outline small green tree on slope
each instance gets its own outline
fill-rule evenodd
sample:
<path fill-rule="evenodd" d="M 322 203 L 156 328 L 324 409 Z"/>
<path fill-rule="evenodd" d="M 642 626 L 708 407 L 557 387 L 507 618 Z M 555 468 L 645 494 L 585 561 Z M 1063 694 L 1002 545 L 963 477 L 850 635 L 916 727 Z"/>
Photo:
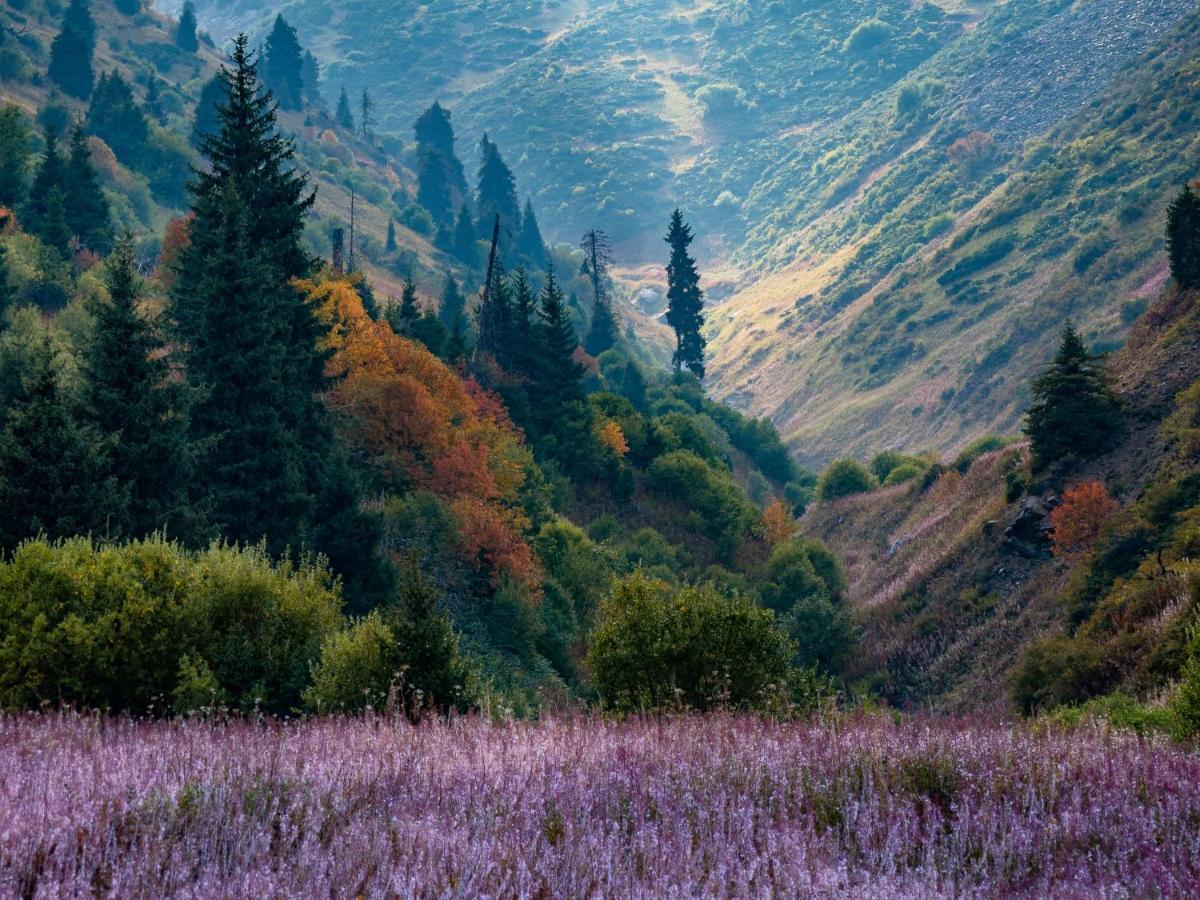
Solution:
<path fill-rule="evenodd" d="M 1032 442 L 1034 466 L 1040 470 L 1067 457 L 1085 458 L 1097 455 L 1113 445 L 1121 425 L 1119 404 L 1112 391 L 1107 373 L 1101 361 L 1088 351 L 1081 337 L 1069 322 L 1062 331 L 1059 348 L 1052 363 L 1033 383 L 1033 402 L 1027 414 L 1025 432 Z"/>

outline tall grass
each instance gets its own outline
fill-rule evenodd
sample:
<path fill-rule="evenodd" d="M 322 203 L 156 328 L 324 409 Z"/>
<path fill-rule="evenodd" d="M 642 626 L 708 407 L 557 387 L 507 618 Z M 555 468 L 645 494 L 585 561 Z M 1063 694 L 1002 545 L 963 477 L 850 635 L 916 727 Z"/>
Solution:
<path fill-rule="evenodd" d="M 857 718 L 819 726 L 728 716 L 616 721 L 576 720 L 494 726 L 473 718 L 419 726 L 384 718 L 252 722 L 140 721 L 60 713 L 0 718 L 0 896 L 368 896 L 475 897 L 808 896 L 818 892 L 866 896 L 996 895 L 1184 897 L 1200 880 L 1200 757 L 1164 744 L 1082 730 L 1042 733 L 970 721 L 909 722 Z"/>

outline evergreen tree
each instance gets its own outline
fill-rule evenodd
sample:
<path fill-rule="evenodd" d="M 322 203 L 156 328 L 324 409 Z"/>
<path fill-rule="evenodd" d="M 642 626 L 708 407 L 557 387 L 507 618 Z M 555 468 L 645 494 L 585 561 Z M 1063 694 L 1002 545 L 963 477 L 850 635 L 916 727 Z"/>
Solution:
<path fill-rule="evenodd" d="M 512 315 L 512 296 L 507 275 L 501 262 L 496 259 L 490 284 L 486 285 L 482 298 L 476 310 L 476 334 L 475 353 L 490 356 L 501 368 L 508 369 Z"/>
<path fill-rule="evenodd" d="M 94 83 L 93 60 L 95 28 L 90 12 L 88 0 L 74 0 L 64 15 L 62 29 L 51 45 L 47 76 L 51 82 L 59 86 L 67 95 L 80 99 L 86 99 L 91 93 Z"/>
<path fill-rule="evenodd" d="M 597 356 L 616 345 L 619 335 L 619 330 L 616 318 L 609 301 L 606 296 L 602 295 L 599 302 L 594 305 L 592 317 L 588 333 L 585 339 L 584 347 L 588 354 Z"/>
<path fill-rule="evenodd" d="M 452 332 L 457 322 L 461 326 L 465 320 L 466 302 L 457 282 L 451 273 L 447 272 L 445 284 L 439 306 L 439 318 L 444 327 Z"/>
<path fill-rule="evenodd" d="M 502 233 L 513 235 L 519 234 L 520 222 L 520 208 L 518 203 L 514 176 L 503 159 L 497 146 L 485 133 L 480 143 L 481 162 L 479 167 L 477 192 L 479 213 L 478 235 L 482 238 L 490 238 L 495 216 L 500 215 Z"/>
<path fill-rule="evenodd" d="M 312 106 L 323 106 L 323 101 L 321 94 L 319 65 L 315 57 L 311 52 L 306 50 L 303 59 L 301 73 L 304 100 Z"/>
<path fill-rule="evenodd" d="M 262 81 L 266 88 L 271 91 L 280 108 L 286 110 L 301 110 L 304 95 L 303 58 L 302 51 L 295 29 L 288 24 L 282 15 L 277 15 L 264 47 L 262 61 Z"/>
<path fill-rule="evenodd" d="M 128 537 L 140 537 L 164 528 L 171 537 L 188 539 L 196 536 L 187 494 L 196 453 L 189 440 L 183 387 L 172 380 L 169 363 L 162 352 L 163 342 L 152 324 L 138 312 L 139 283 L 134 267 L 134 243 L 126 235 L 106 263 L 109 300 L 92 299 L 91 304 L 95 325 L 83 357 L 85 419 L 101 434 L 113 437 L 108 470 L 125 492 L 127 504 L 108 524 L 110 531 Z"/>
<path fill-rule="evenodd" d="M 348 595 L 361 600 L 387 588 L 387 574 L 375 552 L 381 532 L 377 520 L 359 511 L 357 491 L 319 396 L 327 386 L 319 324 L 304 297 L 291 284 L 293 278 L 307 274 L 313 264 L 300 243 L 306 217 L 314 199 L 305 177 L 295 171 L 293 143 L 278 133 L 272 100 L 259 89 L 256 64 L 242 34 L 235 42 L 230 65 L 220 72 L 226 101 L 219 109 L 220 130 L 201 143 L 207 166 L 197 171 L 191 187 L 193 211 L 188 243 L 180 254 L 171 307 L 190 380 L 204 391 L 192 412 L 192 438 L 215 444 L 205 455 L 198 480 L 209 490 L 210 517 L 228 539 L 254 542 L 265 535 L 272 552 L 313 548 L 327 554 L 334 569 L 345 577 Z"/>
<path fill-rule="evenodd" d="M 414 123 L 418 161 L 418 202 L 429 211 L 436 224 L 452 227 L 454 223 L 454 212 L 467 202 L 469 193 L 463 167 L 456 154 L 454 133 L 449 112 L 436 101 Z"/>
<path fill-rule="evenodd" d="M 187 52 L 194 53 L 199 49 L 199 44 L 197 32 L 197 22 L 194 5 L 190 0 L 186 0 L 183 6 L 175 37 L 175 43 L 181 49 Z"/>
<path fill-rule="evenodd" d="M 70 255 L 71 233 L 67 220 L 65 197 L 61 186 L 55 185 L 51 190 L 46 200 L 45 213 L 39 221 L 36 234 L 43 243 L 57 250 L 64 259 Z"/>
<path fill-rule="evenodd" d="M 216 135 L 220 128 L 219 110 L 225 99 L 224 84 L 219 74 L 206 82 L 201 91 L 196 108 L 191 136 L 192 145 L 201 147 L 205 139 Z"/>
<path fill-rule="evenodd" d="M 151 119 L 161 125 L 165 120 L 165 111 L 162 106 L 160 80 L 151 73 L 147 81 L 147 92 L 143 107 L 146 115 Z"/>
<path fill-rule="evenodd" d="M 340 126 L 349 131 L 353 132 L 355 129 L 355 125 L 353 116 L 345 87 L 342 86 L 336 111 L 336 118 Z"/>
<path fill-rule="evenodd" d="M 539 309 L 538 303 L 524 267 L 519 267 L 513 280 L 513 303 L 511 333 L 509 338 L 511 349 L 509 356 L 513 372 L 529 378 L 535 378 L 542 356 L 538 331 Z"/>
<path fill-rule="evenodd" d="M 549 408 L 554 409 L 583 397 L 582 384 L 583 370 L 574 357 L 579 345 L 577 336 L 571 323 L 564 295 L 551 265 L 547 272 L 546 281 L 541 294 L 539 311 L 540 325 L 541 374 L 539 392 Z"/>
<path fill-rule="evenodd" d="M 359 107 L 360 112 L 359 125 L 362 137 L 365 141 L 371 141 L 373 134 L 372 130 L 375 123 L 373 116 L 374 104 L 369 95 L 368 89 L 364 87 L 361 92 Z"/>
<path fill-rule="evenodd" d="M 390 254 L 396 252 L 397 248 L 395 224 L 393 219 L 389 217 L 388 221 L 385 244 L 385 253 Z"/>
<path fill-rule="evenodd" d="M 1119 405 L 1112 391 L 1108 375 L 1101 361 L 1089 352 L 1077 331 L 1069 322 L 1062 331 L 1059 348 L 1050 366 L 1033 382 L 1033 403 L 1027 414 L 1025 432 L 1031 440 L 1035 468 L 1042 469 L 1067 457 L 1088 458 L 1099 454 L 1112 446 L 1118 436 L 1121 422 Z"/>
<path fill-rule="evenodd" d="M 66 223 L 70 232 L 87 248 L 98 253 L 107 253 L 113 244 L 108 203 L 102 192 L 96 173 L 91 164 L 89 147 L 82 120 L 76 122 L 71 134 L 70 153 L 66 163 L 64 175 L 64 195 L 70 199 L 66 211 Z"/>
<path fill-rule="evenodd" d="M 677 208 L 672 216 L 667 242 L 671 248 L 670 260 L 667 267 L 668 283 L 668 299 L 667 322 L 674 329 L 678 345 L 672 359 L 676 373 L 686 367 L 698 378 L 704 378 L 706 341 L 701 332 L 704 323 L 703 306 L 703 294 L 699 286 L 699 274 L 688 250 L 694 238 L 692 230 L 683 220 L 681 212 Z"/>
<path fill-rule="evenodd" d="M 389 321 L 396 334 L 409 338 L 413 338 L 421 313 L 417 300 L 415 285 L 410 275 L 404 283 L 400 304 L 393 304 L 389 311 Z"/>
<path fill-rule="evenodd" d="M 123 508 L 123 499 L 113 478 L 105 474 L 110 446 L 94 429 L 81 423 L 60 380 L 50 336 L 44 332 L 28 353 L 17 396 L 11 398 L 0 439 L 0 521 L 0 548 L 12 550 L 21 540 L 41 534 L 54 538 L 93 533 L 104 534 L 111 514 Z"/>
<path fill-rule="evenodd" d="M 146 158 L 149 139 L 149 124 L 144 113 L 136 103 L 131 87 L 117 72 L 101 75 L 89 106 L 87 122 L 88 131 L 100 138 L 112 149 L 117 158 L 127 165 L 138 166 Z"/>
<path fill-rule="evenodd" d="M 584 267 L 590 277 L 593 288 L 593 310 L 590 328 L 584 346 L 589 354 L 596 356 L 615 345 L 618 338 L 618 325 L 607 295 L 608 271 L 611 261 L 611 244 L 605 232 L 590 229 L 583 237 L 581 246 L 585 253 Z"/>
<path fill-rule="evenodd" d="M 9 311 L 13 308 L 16 298 L 16 288 L 11 284 L 7 256 L 7 246 L 0 242 L 0 335 L 7 329 Z M 4 225 L 6 220 L 0 220 L 0 230 Z"/>
<path fill-rule="evenodd" d="M 1180 194 L 1173 200 L 1168 209 L 1167 224 L 1167 243 L 1172 275 L 1181 288 L 1187 289 L 1200 286 L 1200 200 L 1190 186 L 1185 185 Z"/>
<path fill-rule="evenodd" d="M 44 147 L 29 195 L 24 217 L 26 230 L 31 233 L 40 235 L 50 211 L 51 195 L 56 189 L 60 191 L 65 182 L 65 165 L 59 147 L 57 135 L 47 127 L 44 132 Z"/>
<path fill-rule="evenodd" d="M 477 257 L 478 256 L 476 231 L 467 204 L 463 203 L 460 210 L 453 238 L 454 256 L 472 269 L 478 264 Z"/>
<path fill-rule="evenodd" d="M 548 262 L 548 255 L 531 201 L 528 197 L 521 218 L 521 228 L 517 243 L 519 253 L 533 265 L 540 269 L 544 269 Z"/>
<path fill-rule="evenodd" d="M 12 209 L 20 207 L 25 201 L 28 184 L 28 167 L 32 153 L 29 130 L 22 110 L 14 104 L 7 104 L 0 108 L 0 206 Z"/>

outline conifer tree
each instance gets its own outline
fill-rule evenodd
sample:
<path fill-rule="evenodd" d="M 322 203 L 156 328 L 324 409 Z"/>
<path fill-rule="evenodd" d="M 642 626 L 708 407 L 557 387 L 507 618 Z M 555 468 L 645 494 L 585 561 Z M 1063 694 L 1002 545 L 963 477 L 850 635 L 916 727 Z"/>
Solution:
<path fill-rule="evenodd" d="M 1119 434 L 1121 419 L 1119 405 L 1112 391 L 1109 378 L 1101 360 L 1091 354 L 1073 325 L 1068 323 L 1061 332 L 1059 349 L 1050 365 L 1033 383 L 1033 401 L 1026 418 L 1025 432 L 1031 440 L 1035 468 L 1042 469 L 1067 457 L 1089 458 L 1103 452 L 1112 446 Z"/>
<path fill-rule="evenodd" d="M 79 240 L 82 245 L 97 253 L 107 253 L 112 245 L 112 235 L 109 207 L 101 189 L 97 175 L 91 164 L 89 147 L 82 120 L 76 122 L 71 135 L 69 156 L 66 162 L 64 177 L 64 195 L 70 199 L 66 211 L 66 222 L 69 232 Z"/>
<path fill-rule="evenodd" d="M 1200 200 L 1190 186 L 1185 185 L 1178 196 L 1173 200 L 1168 209 L 1167 224 L 1167 243 L 1172 275 L 1181 288 L 1188 289 L 1200 286 Z"/>
<path fill-rule="evenodd" d="M 614 346 L 618 338 L 618 325 L 607 294 L 608 270 L 611 260 L 611 243 L 604 232 L 593 229 L 586 233 L 580 243 L 585 255 L 584 265 L 593 286 L 593 309 L 591 323 L 584 345 L 587 352 L 593 356 L 597 356 Z"/>
<path fill-rule="evenodd" d="M 575 359 L 575 353 L 578 347 L 578 339 L 570 320 L 565 298 L 551 264 L 547 272 L 546 281 L 541 294 L 539 311 L 541 363 L 540 392 L 551 408 L 556 408 L 583 397 L 582 384 L 583 369 Z"/>
<path fill-rule="evenodd" d="M 517 268 L 513 281 L 513 304 L 511 334 L 509 339 L 511 346 L 510 358 L 513 372 L 534 379 L 542 357 L 537 323 L 539 319 L 539 306 L 524 266 Z"/>
<path fill-rule="evenodd" d="M 43 332 L 28 352 L 17 395 L 10 400 L 0 438 L 0 527 L 0 547 L 10 550 L 23 539 L 43 534 L 51 538 L 106 533 L 109 518 L 123 508 L 123 499 L 114 479 L 105 473 L 110 445 L 92 428 L 80 422 L 71 401 L 60 380 L 50 335 Z"/>
<path fill-rule="evenodd" d="M 343 86 L 340 93 L 336 111 L 336 118 L 340 126 L 349 131 L 353 132 L 355 129 L 355 124 L 348 97 L 345 87 Z"/>
<path fill-rule="evenodd" d="M 703 305 L 703 294 L 699 286 L 699 274 L 688 250 L 694 238 L 692 230 L 683 220 L 681 211 L 677 209 L 672 216 L 669 232 L 666 240 L 672 250 L 667 268 L 668 282 L 668 297 L 667 322 L 674 329 L 678 343 L 672 361 L 677 373 L 686 367 L 698 378 L 704 378 L 706 341 L 701 332 L 704 324 Z"/>
<path fill-rule="evenodd" d="M 161 125 L 165 120 L 165 112 L 162 106 L 160 80 L 150 73 L 147 83 L 147 92 L 143 107 L 146 115 L 151 119 Z"/>
<path fill-rule="evenodd" d="M 369 95 L 368 89 L 363 87 L 361 93 L 359 107 L 360 112 L 359 123 L 361 134 L 364 140 L 369 141 L 373 138 L 373 128 L 375 121 L 373 116 L 374 104 Z"/>
<path fill-rule="evenodd" d="M 385 246 L 385 253 L 390 254 L 396 252 L 397 248 L 396 233 L 394 220 L 389 217 L 387 227 Z"/>
<path fill-rule="evenodd" d="M 521 216 L 521 228 L 517 243 L 519 253 L 535 266 L 542 269 L 548 264 L 548 255 L 536 217 L 531 199 L 527 198 L 524 210 Z"/>
<path fill-rule="evenodd" d="M 276 16 L 272 30 L 265 43 L 262 60 L 262 82 L 270 90 L 282 110 L 301 110 L 304 95 L 303 56 L 296 32 L 280 14 Z"/>
<path fill-rule="evenodd" d="M 162 351 L 164 342 L 152 323 L 137 310 L 140 287 L 134 264 L 133 239 L 122 237 L 106 264 L 109 299 L 90 301 L 95 324 L 83 357 L 85 419 L 100 433 L 113 439 L 107 470 L 126 493 L 127 505 L 109 524 L 111 532 L 136 538 L 164 528 L 171 537 L 186 539 L 198 537 L 187 494 L 196 454 L 189 438 L 184 386 L 172 380 L 169 364 Z"/>
<path fill-rule="evenodd" d="M 301 73 L 303 88 L 303 97 L 306 102 L 314 106 L 323 106 L 320 82 L 320 67 L 315 57 L 311 52 L 306 50 L 304 54 Z"/>
<path fill-rule="evenodd" d="M 394 331 L 399 335 L 410 338 L 414 336 L 417 324 L 421 316 L 421 312 L 417 302 L 415 285 L 410 275 L 404 282 L 401 300 L 398 304 L 394 303 L 389 312 L 389 320 Z"/>
<path fill-rule="evenodd" d="M 457 282 L 451 273 L 447 271 L 446 280 L 438 310 L 440 322 L 449 330 L 453 331 L 456 323 L 462 325 L 464 321 L 466 302 Z"/>
<path fill-rule="evenodd" d="M 454 255 L 467 266 L 474 268 L 478 263 L 477 257 L 478 255 L 476 229 L 465 201 L 461 206 L 454 234 Z"/>
<path fill-rule="evenodd" d="M 502 234 L 518 235 L 520 226 L 520 209 L 517 198 L 515 179 L 502 157 L 496 144 L 485 134 L 480 143 L 481 160 L 479 169 L 477 194 L 479 215 L 477 234 L 482 238 L 490 237 L 495 217 L 499 214 Z"/>
<path fill-rule="evenodd" d="M 0 335 L 7 328 L 9 311 L 13 308 L 16 298 L 16 290 L 11 281 L 7 258 L 7 247 L 0 242 Z M 4 227 L 4 220 L 0 220 L 0 228 Z"/>
<path fill-rule="evenodd" d="M 197 21 L 195 13 L 195 8 L 191 0 L 186 0 L 183 6 L 180 19 L 177 26 L 175 40 L 176 45 L 181 49 L 187 52 L 194 53 L 199 49 L 199 44 L 197 32 Z"/>
<path fill-rule="evenodd" d="M 508 278 L 501 261 L 496 258 L 490 283 L 486 285 L 476 312 L 476 336 L 475 353 L 490 356 L 501 368 L 508 369 L 512 318 L 512 296 Z"/>
<path fill-rule="evenodd" d="M 31 233 L 40 235 L 48 215 L 52 193 L 57 188 L 60 192 L 65 180 L 65 164 L 60 151 L 57 135 L 47 127 L 44 131 L 44 147 L 29 195 L 24 217 L 26 230 Z"/>
<path fill-rule="evenodd" d="M 126 164 L 136 166 L 145 158 L 149 139 L 149 125 L 144 113 L 135 102 L 131 87 L 117 72 L 102 75 L 98 82 L 89 107 L 87 122 L 88 131 L 100 138 L 112 149 L 117 158 Z"/>
<path fill-rule="evenodd" d="M 80 99 L 86 99 L 91 94 L 94 82 L 93 60 L 95 31 L 88 0 L 73 0 L 64 15 L 61 31 L 51 45 L 47 77 L 68 95 Z"/>
<path fill-rule="evenodd" d="M 191 137 L 192 144 L 197 147 L 201 146 L 205 138 L 214 136 L 220 129 L 219 109 L 224 101 L 224 86 L 219 74 L 206 82 L 201 90 L 195 112 Z"/>
<path fill-rule="evenodd" d="M 0 110 L 0 206 L 12 209 L 20 207 L 25 201 L 28 184 L 28 166 L 32 153 L 29 130 L 22 110 L 14 104 L 5 104 Z"/>
<path fill-rule="evenodd" d="M 295 172 L 293 143 L 278 133 L 271 96 L 260 91 L 256 65 L 243 34 L 236 39 L 230 65 L 220 72 L 225 100 L 219 111 L 220 130 L 201 143 L 207 166 L 196 172 L 191 188 L 194 216 L 189 227 L 189 241 L 180 254 L 171 307 L 190 381 L 204 391 L 192 412 L 192 438 L 214 442 L 204 457 L 199 480 L 209 490 L 210 518 L 228 539 L 254 542 L 265 536 L 272 552 L 313 548 L 327 554 L 334 569 L 346 579 L 347 594 L 360 600 L 387 588 L 387 574 L 375 552 L 380 534 L 378 522 L 358 509 L 357 491 L 319 396 L 327 386 L 319 325 L 304 296 L 292 286 L 292 279 L 307 274 L 313 264 L 300 243 L 305 219 L 314 199 L 305 176 Z"/>
<path fill-rule="evenodd" d="M 463 167 L 456 154 L 454 133 L 449 112 L 436 101 L 414 123 L 418 161 L 418 201 L 431 215 L 438 226 L 453 227 L 455 211 L 465 205 L 469 194 Z"/>
<path fill-rule="evenodd" d="M 65 195 L 60 185 L 55 185 L 50 191 L 45 204 L 45 213 L 39 220 L 36 234 L 43 243 L 57 250 L 64 259 L 70 255 L 71 233 L 67 220 Z"/>

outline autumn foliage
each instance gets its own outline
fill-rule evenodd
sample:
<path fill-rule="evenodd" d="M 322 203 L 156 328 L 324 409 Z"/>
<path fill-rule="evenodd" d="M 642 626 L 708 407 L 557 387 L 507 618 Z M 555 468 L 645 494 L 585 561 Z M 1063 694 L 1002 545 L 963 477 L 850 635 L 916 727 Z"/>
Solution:
<path fill-rule="evenodd" d="M 795 535 L 797 528 L 796 523 L 787 504 L 780 500 L 776 500 L 763 511 L 762 518 L 763 532 L 769 544 L 773 546 L 792 539 Z"/>
<path fill-rule="evenodd" d="M 529 525 L 517 502 L 532 458 L 499 400 L 470 379 L 464 379 L 422 346 L 396 335 L 387 322 L 371 320 L 352 284 L 343 278 L 299 283 L 328 327 L 329 373 L 335 380 L 328 397 L 331 407 L 341 414 L 347 439 L 368 461 L 382 488 L 394 492 L 424 490 L 442 499 L 458 521 L 458 552 L 463 560 L 495 579 L 506 576 L 531 584 L 535 575 L 532 554 L 523 536 Z"/>
<path fill-rule="evenodd" d="M 1055 555 L 1069 559 L 1075 558 L 1087 552 L 1099 536 L 1105 523 L 1116 509 L 1116 503 L 1112 499 L 1103 483 L 1096 481 L 1087 481 L 1065 492 L 1062 505 L 1052 512 L 1051 520 L 1054 528 L 1053 537 L 1053 550 Z"/>

